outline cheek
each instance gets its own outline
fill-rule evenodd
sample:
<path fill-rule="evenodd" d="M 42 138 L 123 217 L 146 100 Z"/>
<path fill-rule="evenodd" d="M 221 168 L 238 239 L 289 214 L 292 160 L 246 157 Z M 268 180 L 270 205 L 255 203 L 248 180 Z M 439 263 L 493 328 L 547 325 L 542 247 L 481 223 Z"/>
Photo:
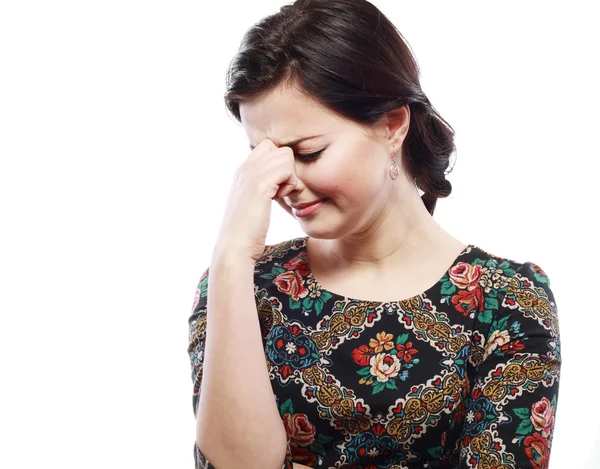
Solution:
<path fill-rule="evenodd" d="M 355 168 L 349 168 L 337 175 L 335 179 L 336 183 L 342 188 L 341 190 L 346 193 L 349 198 L 361 198 L 368 197 L 372 194 L 379 192 L 382 187 L 383 180 L 380 174 L 376 174 L 376 170 L 374 166 L 360 166 L 356 165 Z"/>
<path fill-rule="evenodd" d="M 307 173 L 305 176 L 305 181 L 310 187 L 313 190 L 320 195 L 331 197 L 336 197 L 344 192 L 349 183 L 349 179 L 340 166 L 331 164 L 327 166 L 323 164 L 316 168 L 313 174 Z"/>
<path fill-rule="evenodd" d="M 373 175 L 349 171 L 332 173 L 328 178 L 326 175 L 313 184 L 313 189 L 319 193 L 332 198 L 337 204 L 352 206 L 356 206 L 372 202 L 381 191 L 381 180 L 373 180 Z"/>
<path fill-rule="evenodd" d="M 314 174 L 306 173 L 306 181 L 315 192 L 341 201 L 346 200 L 356 204 L 371 200 L 377 197 L 385 183 L 385 176 L 378 167 L 375 158 L 370 158 L 368 152 L 374 149 L 358 145 L 359 149 L 348 148 L 347 152 L 343 151 L 339 154 L 325 156 L 326 159 L 316 164 Z"/>

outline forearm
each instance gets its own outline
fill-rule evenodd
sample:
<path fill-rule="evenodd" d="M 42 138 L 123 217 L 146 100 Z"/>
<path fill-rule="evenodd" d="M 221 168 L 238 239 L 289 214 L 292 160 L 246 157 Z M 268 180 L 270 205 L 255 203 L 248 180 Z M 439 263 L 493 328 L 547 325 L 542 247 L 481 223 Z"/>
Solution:
<path fill-rule="evenodd" d="M 216 468 L 239 469 L 281 469 L 285 457 L 286 443 L 285 429 L 279 415 L 268 374 L 254 294 L 254 268 L 250 260 L 231 254 L 220 254 L 212 257 L 208 282 L 207 313 L 207 328 L 203 375 L 199 403 L 197 427 L 197 445 Z"/>

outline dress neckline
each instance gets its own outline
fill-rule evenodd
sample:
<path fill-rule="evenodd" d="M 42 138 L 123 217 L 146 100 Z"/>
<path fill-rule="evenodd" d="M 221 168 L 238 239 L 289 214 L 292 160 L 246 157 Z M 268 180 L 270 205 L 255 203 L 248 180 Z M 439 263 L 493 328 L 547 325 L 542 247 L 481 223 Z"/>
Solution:
<path fill-rule="evenodd" d="M 304 242 L 303 248 L 305 255 L 305 257 L 307 276 L 311 277 L 317 289 L 330 295 L 332 298 L 344 300 L 346 302 L 379 303 L 383 305 L 388 305 L 397 306 L 408 301 L 421 297 L 426 296 L 431 292 L 437 288 L 440 289 L 440 284 L 444 278 L 448 278 L 451 271 L 463 258 L 473 250 L 478 248 L 476 245 L 469 243 L 454 259 L 441 278 L 436 281 L 435 283 L 419 294 L 400 300 L 386 301 L 367 299 L 359 299 L 339 294 L 324 288 L 315 276 L 312 271 L 308 257 L 308 242 L 309 236 L 305 236 L 301 238 Z"/>

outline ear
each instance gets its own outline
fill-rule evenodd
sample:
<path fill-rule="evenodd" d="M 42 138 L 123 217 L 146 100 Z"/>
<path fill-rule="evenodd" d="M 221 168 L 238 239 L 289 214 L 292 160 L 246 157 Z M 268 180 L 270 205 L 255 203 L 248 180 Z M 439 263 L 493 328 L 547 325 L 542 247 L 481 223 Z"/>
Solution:
<path fill-rule="evenodd" d="M 403 142 L 407 135 L 410 123 L 410 109 L 408 104 L 405 105 L 393 111 L 386 113 L 386 122 L 388 139 L 388 143 L 391 147 L 393 146 L 398 149 L 401 147 Z"/>

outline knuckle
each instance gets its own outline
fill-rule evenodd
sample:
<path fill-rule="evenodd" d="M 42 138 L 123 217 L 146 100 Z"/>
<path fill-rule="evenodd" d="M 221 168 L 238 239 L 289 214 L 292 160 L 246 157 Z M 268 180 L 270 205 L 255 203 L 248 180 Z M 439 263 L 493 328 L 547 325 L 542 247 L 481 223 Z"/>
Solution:
<path fill-rule="evenodd" d="M 289 156 L 293 157 L 294 155 L 294 154 L 293 150 L 289 147 L 283 147 L 280 149 L 282 153 L 286 154 Z"/>

